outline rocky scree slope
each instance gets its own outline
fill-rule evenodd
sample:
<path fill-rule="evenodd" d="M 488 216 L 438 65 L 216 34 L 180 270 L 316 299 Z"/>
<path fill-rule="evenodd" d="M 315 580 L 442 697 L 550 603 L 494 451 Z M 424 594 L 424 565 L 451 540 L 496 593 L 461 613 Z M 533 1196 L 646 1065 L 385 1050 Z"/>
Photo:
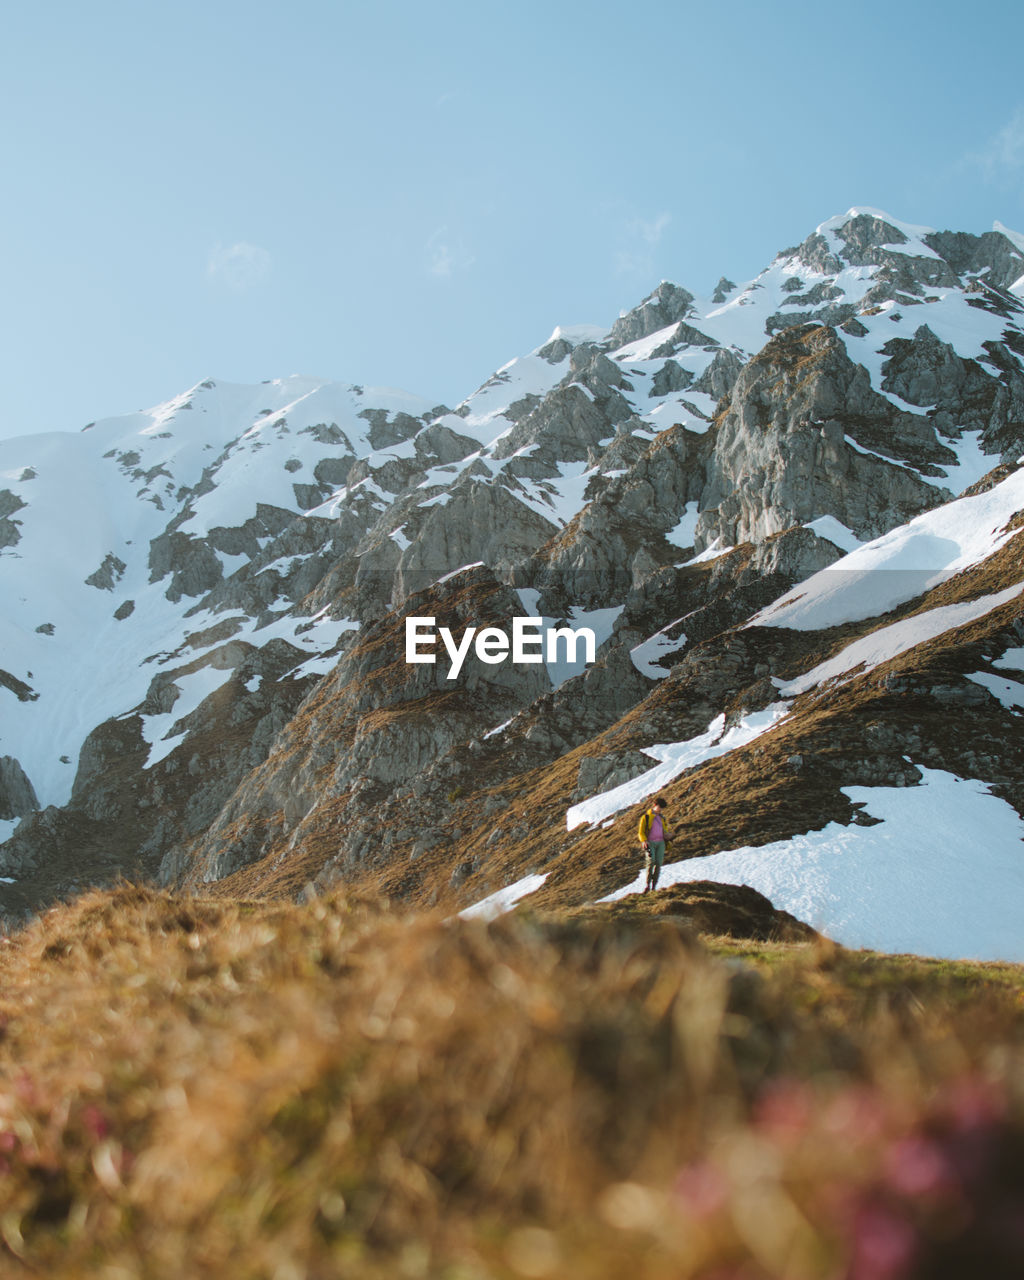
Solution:
<path fill-rule="evenodd" d="M 608 329 L 572 327 L 507 365 L 453 411 L 401 393 L 291 378 L 248 388 L 208 381 L 156 410 L 0 445 L 1 700 L 0 907 L 12 919 L 55 897 L 123 873 L 244 893 L 291 893 L 340 881 L 368 881 L 395 894 L 459 906 L 534 872 L 549 875 L 541 895 L 581 902 L 627 875 L 630 818 L 584 832 L 566 830 L 566 808 L 649 771 L 649 747 L 731 730 L 768 711 L 769 730 L 680 774 L 669 795 L 686 799 L 689 829 L 673 857 L 763 841 L 858 817 L 840 788 L 858 780 L 915 783 L 915 760 L 987 780 L 1020 810 L 1017 708 L 972 678 L 1021 646 L 1020 602 L 1012 596 L 972 621 L 893 654 L 837 688 L 823 680 L 782 699 L 778 690 L 849 644 L 909 616 L 996 595 L 1023 580 L 1013 487 L 1024 448 L 1024 238 L 1001 227 L 980 237 L 909 226 L 872 210 L 850 210 L 781 254 L 747 286 L 724 280 L 707 300 L 667 281 Z M 433 615 L 441 626 L 504 625 L 523 613 L 596 630 L 597 664 L 486 665 L 471 657 L 453 682 L 445 667 L 404 663 L 404 618 Z M 999 529 L 961 565 L 941 533 L 865 573 L 844 568 L 849 557 L 956 503 L 974 487 L 1000 494 Z M 793 587 L 822 572 L 902 588 L 816 629 L 749 623 Z"/>

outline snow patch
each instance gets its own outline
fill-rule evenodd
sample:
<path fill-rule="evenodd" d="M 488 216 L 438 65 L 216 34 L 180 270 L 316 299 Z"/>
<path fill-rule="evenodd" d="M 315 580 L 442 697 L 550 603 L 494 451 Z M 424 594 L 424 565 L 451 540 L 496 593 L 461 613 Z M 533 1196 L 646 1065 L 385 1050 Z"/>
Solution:
<path fill-rule="evenodd" d="M 717 537 L 710 545 L 701 552 L 677 567 L 684 568 L 703 563 L 722 557 L 736 548 L 726 545 L 721 537 Z"/>
<path fill-rule="evenodd" d="M 1001 222 L 997 220 L 993 224 L 993 230 L 998 233 L 1006 237 L 1023 256 L 1024 254 L 1024 235 L 1007 227 Z"/>
<path fill-rule="evenodd" d="M 939 607 L 904 619 L 875 631 L 843 648 L 839 654 L 782 686 L 781 693 L 787 697 L 796 696 L 829 681 L 866 673 L 882 663 L 952 630 L 981 618 L 1021 594 L 1024 586 L 1023 581 L 1000 592 L 968 602 Z"/>
<path fill-rule="evenodd" d="M 598 343 L 603 341 L 607 336 L 608 330 L 591 324 L 580 324 L 567 326 L 556 326 L 548 340 L 537 351 L 541 350 L 554 342 L 561 340 L 574 347 L 586 342 Z"/>
<path fill-rule="evenodd" d="M 523 899 L 538 890 L 546 882 L 547 874 L 532 874 L 492 894 L 458 913 L 460 919 L 474 919 L 491 920 L 509 911 Z"/>
<path fill-rule="evenodd" d="M 287 678 L 291 680 L 300 679 L 312 676 L 323 676 L 332 671 L 338 663 L 338 653 L 326 653 L 311 657 L 287 673 Z"/>
<path fill-rule="evenodd" d="M 947 477 L 955 486 L 955 490 L 959 495 L 974 485 L 999 463 L 998 455 L 986 454 L 981 447 L 982 430 L 964 431 L 958 439 L 948 438 L 943 442 L 958 455 L 956 464 L 944 468 Z"/>
<path fill-rule="evenodd" d="M 968 674 L 967 678 L 987 689 L 990 694 L 1005 707 L 1012 710 L 1024 708 L 1024 684 L 988 673 L 980 672 Z"/>
<path fill-rule="evenodd" d="M 557 477 L 541 480 L 521 479 L 519 483 L 521 487 L 510 490 L 514 497 L 546 520 L 554 523 L 559 527 L 565 527 L 585 505 L 585 492 L 590 479 L 597 471 L 597 467 L 588 467 L 585 462 L 568 463 L 559 461 L 557 465 L 559 473 Z"/>
<path fill-rule="evenodd" d="M 196 710 L 204 700 L 224 685 L 232 676 L 233 670 L 206 666 L 194 672 L 175 677 L 174 683 L 180 693 L 171 710 L 161 714 L 141 717 L 143 739 L 150 744 L 150 750 L 144 768 L 148 769 L 168 756 L 187 737 L 184 731 L 171 737 L 164 737 L 176 723 Z"/>
<path fill-rule="evenodd" d="M 864 545 L 849 528 L 833 516 L 827 515 L 803 525 L 818 536 L 831 542 L 845 552 L 849 553 Z"/>
<path fill-rule="evenodd" d="M 994 661 L 992 665 L 1001 668 L 1006 668 L 1014 670 L 1024 671 L 1024 647 L 1019 647 L 1007 649 L 1000 658 Z"/>
<path fill-rule="evenodd" d="M 920 595 L 956 573 L 982 562 L 1015 536 L 1006 524 L 1024 504 L 1024 470 L 1016 472 L 985 493 L 961 498 L 926 513 L 864 545 L 789 591 L 753 618 L 747 626 L 772 626 L 803 630 L 819 630 L 880 615 Z"/>
<path fill-rule="evenodd" d="M 478 561 L 463 565 L 436 579 L 432 585 L 437 585 L 442 584 L 456 577 L 461 573 L 474 568 L 484 566 L 484 561 Z"/>
<path fill-rule="evenodd" d="M 725 730 L 725 715 L 719 715 L 703 734 L 689 740 L 643 748 L 643 752 L 660 762 L 656 767 L 629 781 L 569 808 L 566 815 L 567 831 L 585 823 L 596 826 L 612 815 L 639 803 L 689 770 L 706 761 L 721 756 L 746 745 L 779 724 L 788 714 L 790 704 L 779 702 L 743 718 L 740 722 Z"/>
<path fill-rule="evenodd" d="M 699 514 L 697 501 L 687 503 L 683 514 L 677 524 L 664 535 L 669 543 L 682 549 L 688 549 L 694 546 L 696 526 Z"/>
<path fill-rule="evenodd" d="M 625 607 L 620 605 L 594 610 L 585 610 L 577 606 L 571 607 L 568 625 L 574 632 L 586 627 L 594 632 L 596 651 L 613 632 L 615 622 Z M 557 646 L 558 657 L 553 661 L 545 660 L 546 669 L 553 688 L 557 688 L 566 681 L 586 669 L 586 647 L 582 642 L 575 645 L 575 660 L 568 660 L 569 649 L 565 641 L 560 641 Z M 545 626 L 562 625 L 551 619 L 545 619 Z"/>
<path fill-rule="evenodd" d="M 652 679 L 663 679 L 669 675 L 670 671 L 660 665 L 662 660 L 672 654 L 684 649 L 687 643 L 687 637 L 684 632 L 673 638 L 666 634 L 682 620 L 678 619 L 631 649 L 630 654 L 634 667 L 644 675 Z"/>

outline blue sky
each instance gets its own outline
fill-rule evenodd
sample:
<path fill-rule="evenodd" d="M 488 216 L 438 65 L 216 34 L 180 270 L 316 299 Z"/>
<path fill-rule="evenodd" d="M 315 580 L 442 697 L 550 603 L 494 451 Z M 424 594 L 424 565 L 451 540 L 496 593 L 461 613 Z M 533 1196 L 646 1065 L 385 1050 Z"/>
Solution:
<path fill-rule="evenodd" d="M 0 206 L 0 436 L 63 428 L 157 404 L 208 376 L 249 383 L 298 372 L 410 390 L 453 406 L 504 362 L 542 343 L 556 324 L 610 324 L 665 277 L 707 293 L 722 274 L 745 280 L 828 217 L 862 203 L 909 221 L 982 233 L 996 219 L 1024 231 L 1024 84 L 1018 75 L 1024 8 L 1015 0 L 974 7 L 938 0 L 834 6 L 796 0 L 625 4 L 603 0 L 418 0 L 328 0 L 0 2 L 0 167 L 5 188 Z"/>

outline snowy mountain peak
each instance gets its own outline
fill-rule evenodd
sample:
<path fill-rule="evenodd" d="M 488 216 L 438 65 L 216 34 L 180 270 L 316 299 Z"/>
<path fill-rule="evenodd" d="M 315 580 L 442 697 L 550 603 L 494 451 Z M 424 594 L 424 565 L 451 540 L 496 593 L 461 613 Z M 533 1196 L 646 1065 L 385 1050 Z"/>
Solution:
<path fill-rule="evenodd" d="M 997 219 L 993 224 L 993 231 L 1003 236 L 1008 239 L 1019 253 L 1024 257 L 1024 234 L 1010 229 Z"/>
<path fill-rule="evenodd" d="M 919 241 L 934 233 L 935 229 L 927 226 L 912 224 L 893 217 L 885 211 L 868 206 L 854 206 L 844 213 L 827 220 L 816 228 L 816 233 L 823 235 L 837 234 L 852 223 L 871 223 L 885 234 L 888 228 L 897 232 L 896 244 Z"/>
<path fill-rule="evenodd" d="M 599 326 L 588 324 L 579 324 L 569 326 L 557 325 L 547 340 L 531 354 L 543 354 L 557 344 L 563 344 L 568 348 L 573 348 L 584 343 L 596 343 L 604 341 L 608 335 L 608 330 Z"/>

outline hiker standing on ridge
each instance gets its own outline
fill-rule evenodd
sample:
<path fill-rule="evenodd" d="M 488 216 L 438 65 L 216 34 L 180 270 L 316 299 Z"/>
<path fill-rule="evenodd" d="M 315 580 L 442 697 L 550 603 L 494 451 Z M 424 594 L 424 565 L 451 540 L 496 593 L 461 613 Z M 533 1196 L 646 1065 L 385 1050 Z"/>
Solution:
<path fill-rule="evenodd" d="M 644 850 L 646 874 L 645 893 L 656 889 L 664 861 L 667 836 L 667 829 L 662 816 L 665 808 L 664 801 L 659 797 L 654 800 L 650 808 L 641 816 L 638 831 L 639 840 Z"/>

